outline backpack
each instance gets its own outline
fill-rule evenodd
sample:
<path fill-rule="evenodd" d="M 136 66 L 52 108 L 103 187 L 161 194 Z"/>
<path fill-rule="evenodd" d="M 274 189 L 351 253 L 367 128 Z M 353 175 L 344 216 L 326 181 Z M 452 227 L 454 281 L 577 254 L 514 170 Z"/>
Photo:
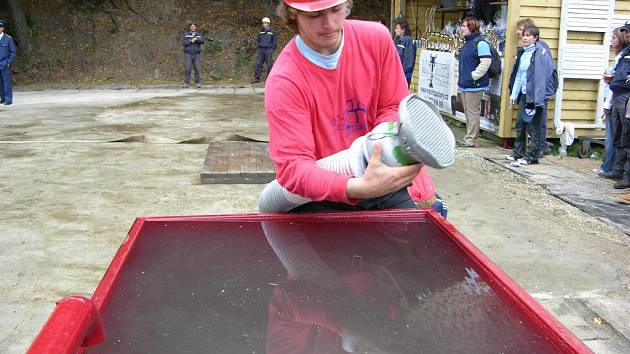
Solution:
<path fill-rule="evenodd" d="M 490 49 L 491 54 L 492 58 L 491 60 L 491 64 L 488 70 L 488 74 L 490 78 L 498 78 L 502 71 L 501 64 L 501 59 L 496 49 L 490 43 L 490 42 L 482 37 L 476 38 L 473 44 L 476 51 L 477 49 L 478 43 L 483 40 L 487 43 Z"/>

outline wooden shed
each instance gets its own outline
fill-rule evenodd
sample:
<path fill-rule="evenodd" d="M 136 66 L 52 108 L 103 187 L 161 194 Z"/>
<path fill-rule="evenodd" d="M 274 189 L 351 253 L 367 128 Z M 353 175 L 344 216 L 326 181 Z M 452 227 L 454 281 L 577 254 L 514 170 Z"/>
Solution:
<path fill-rule="evenodd" d="M 630 19 L 630 0 L 510 0 L 492 3 L 507 9 L 507 30 L 505 36 L 504 65 L 503 74 L 500 80 L 500 97 L 498 122 L 488 130 L 500 138 L 515 138 L 515 122 L 517 110 L 510 109 L 508 86 L 510 73 L 513 67 L 519 42 L 515 32 L 517 20 L 530 17 L 541 30 L 540 38 L 548 43 L 557 65 L 560 83 L 556 98 L 549 103 L 548 118 L 548 137 L 557 137 L 555 127 L 563 123 L 572 123 L 576 137 L 603 137 L 605 133 L 602 121 L 604 85 L 601 79 L 604 70 L 615 55 L 610 50 L 611 31 Z M 409 22 L 412 37 L 418 38 L 423 32 L 426 24 L 425 15 L 433 7 L 437 7 L 433 21 L 438 28 L 442 28 L 446 23 L 459 21 L 467 8 L 460 6 L 464 1 L 418 0 L 391 0 L 392 19 L 401 15 Z M 421 68 L 420 59 L 422 51 L 418 49 L 416 66 L 411 88 L 415 93 L 421 88 L 420 82 Z M 461 120 L 462 118 L 445 112 L 445 115 Z M 446 8 L 442 5 L 453 5 Z"/>

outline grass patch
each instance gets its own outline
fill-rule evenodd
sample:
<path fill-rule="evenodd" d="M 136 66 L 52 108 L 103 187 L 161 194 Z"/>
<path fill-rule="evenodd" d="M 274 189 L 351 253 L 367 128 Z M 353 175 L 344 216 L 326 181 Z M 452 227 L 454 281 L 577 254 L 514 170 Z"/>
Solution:
<path fill-rule="evenodd" d="M 208 41 L 205 45 L 204 48 L 207 52 L 212 53 L 216 53 L 222 51 L 223 48 L 221 44 L 217 42 L 212 41 Z"/>
<path fill-rule="evenodd" d="M 245 69 L 249 69 L 250 63 L 250 58 L 247 56 L 241 56 L 236 59 L 235 65 L 234 63 L 234 78 L 237 79 L 237 80 L 241 78 L 243 70 Z"/>

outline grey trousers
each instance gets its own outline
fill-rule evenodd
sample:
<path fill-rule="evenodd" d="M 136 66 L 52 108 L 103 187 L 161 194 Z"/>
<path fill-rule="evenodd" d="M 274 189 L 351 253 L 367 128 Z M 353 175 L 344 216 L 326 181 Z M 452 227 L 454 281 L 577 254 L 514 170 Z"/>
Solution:
<path fill-rule="evenodd" d="M 398 191 L 381 197 L 361 200 L 356 206 L 333 202 L 324 201 L 320 202 L 311 202 L 303 205 L 291 210 L 290 213 L 315 212 L 338 211 L 380 210 L 385 209 L 417 209 L 417 207 L 409 195 L 406 187 Z"/>
<path fill-rule="evenodd" d="M 466 120 L 467 135 L 463 139 L 468 143 L 478 145 L 480 126 L 480 105 L 483 92 L 481 91 L 476 91 L 474 92 L 461 92 Z"/>
<path fill-rule="evenodd" d="M 194 76 L 195 84 L 200 84 L 200 75 L 199 60 L 200 54 L 194 54 L 184 53 L 185 65 L 185 72 L 184 83 L 189 85 L 191 72 L 194 68 Z"/>
<path fill-rule="evenodd" d="M 255 65 L 255 79 L 259 81 L 262 73 L 263 64 L 267 64 L 267 73 L 269 74 L 273 66 L 273 60 L 272 56 L 273 50 L 272 48 L 260 48 L 260 46 L 257 50 L 257 55 Z"/>
<path fill-rule="evenodd" d="M 612 170 L 615 174 L 623 175 L 623 179 L 630 180 L 630 147 L 626 143 L 627 135 L 630 135 L 627 122 L 628 118 L 625 118 L 626 104 L 628 100 L 628 95 L 622 95 L 613 98 L 611 110 L 609 116 L 613 130 L 613 145 L 615 149 L 615 157 Z M 625 130 L 624 127 L 624 122 L 626 122 Z"/>

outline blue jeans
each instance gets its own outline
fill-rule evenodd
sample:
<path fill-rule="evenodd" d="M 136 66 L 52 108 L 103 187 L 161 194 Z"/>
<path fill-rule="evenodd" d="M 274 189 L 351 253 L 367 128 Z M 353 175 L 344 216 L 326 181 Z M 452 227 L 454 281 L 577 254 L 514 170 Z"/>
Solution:
<path fill-rule="evenodd" d="M 535 115 L 530 123 L 525 123 L 522 118 L 525 114 L 526 102 L 526 95 L 521 95 L 519 102 L 519 112 L 516 125 L 516 138 L 514 144 L 514 149 L 512 155 L 517 158 L 522 158 L 527 157 L 534 161 L 538 160 L 540 148 L 540 141 L 542 134 L 542 117 L 544 113 L 544 107 L 535 107 Z M 531 138 L 531 142 L 529 145 L 529 149 L 527 149 L 527 136 L 528 132 Z"/>
<path fill-rule="evenodd" d="M 605 151 L 604 160 L 600 168 L 603 172 L 610 172 L 613 168 L 616 153 L 616 149 L 613 144 L 613 138 L 614 134 L 613 129 L 613 121 L 610 110 L 606 116 L 605 127 L 606 131 L 605 142 Z"/>

